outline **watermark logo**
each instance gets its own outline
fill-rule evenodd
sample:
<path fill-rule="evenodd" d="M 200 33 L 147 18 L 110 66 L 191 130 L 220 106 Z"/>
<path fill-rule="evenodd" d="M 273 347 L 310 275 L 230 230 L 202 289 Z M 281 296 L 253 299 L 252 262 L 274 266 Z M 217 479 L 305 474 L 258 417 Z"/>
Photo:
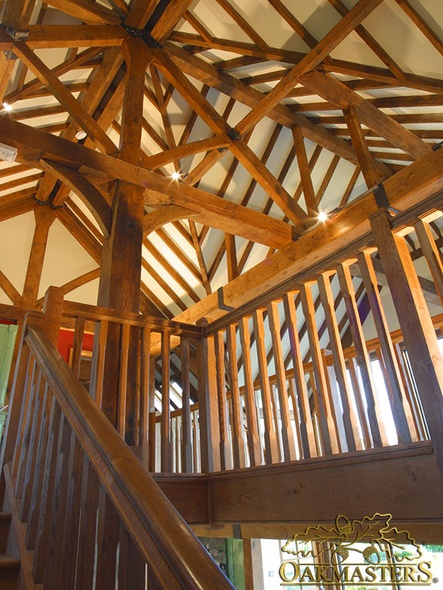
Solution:
<path fill-rule="evenodd" d="M 282 586 L 297 584 L 303 587 L 315 584 L 321 587 L 333 586 L 339 584 L 343 587 L 347 586 L 364 585 L 374 587 L 379 586 L 397 588 L 399 584 L 403 586 L 429 586 L 438 582 L 431 573 L 431 563 L 423 559 L 421 549 L 410 536 L 407 531 L 401 531 L 391 524 L 392 515 L 375 513 L 372 517 L 365 516 L 360 520 L 349 520 L 346 516 L 340 515 L 336 518 L 335 527 L 328 529 L 320 525 L 308 527 L 303 533 L 296 534 L 281 547 L 283 552 L 293 555 L 298 559 L 284 561 L 279 570 Z"/>

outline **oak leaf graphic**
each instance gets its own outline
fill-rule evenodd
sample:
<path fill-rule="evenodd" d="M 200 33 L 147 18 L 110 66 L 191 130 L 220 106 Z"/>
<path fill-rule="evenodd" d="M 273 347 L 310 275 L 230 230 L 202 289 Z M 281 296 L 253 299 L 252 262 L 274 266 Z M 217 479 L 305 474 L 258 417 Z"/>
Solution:
<path fill-rule="evenodd" d="M 371 517 L 364 516 L 361 520 L 350 520 L 344 515 L 337 516 L 334 528 L 328 529 L 321 525 L 309 527 L 302 533 L 298 533 L 282 547 L 282 551 L 304 558 L 308 557 L 317 558 L 329 549 L 341 562 L 347 559 L 351 551 L 362 554 L 365 560 L 370 564 L 379 563 L 384 553 L 392 560 L 398 563 L 404 560 L 415 561 L 421 557 L 421 551 L 407 531 L 400 531 L 395 527 L 391 526 L 392 515 L 376 513 Z M 353 546 L 358 543 L 368 545 L 362 550 Z M 301 547 L 296 545 L 295 541 L 304 543 Z M 322 543 L 328 541 L 329 548 L 325 547 Z M 308 545 L 308 541 L 317 541 L 312 545 Z"/>

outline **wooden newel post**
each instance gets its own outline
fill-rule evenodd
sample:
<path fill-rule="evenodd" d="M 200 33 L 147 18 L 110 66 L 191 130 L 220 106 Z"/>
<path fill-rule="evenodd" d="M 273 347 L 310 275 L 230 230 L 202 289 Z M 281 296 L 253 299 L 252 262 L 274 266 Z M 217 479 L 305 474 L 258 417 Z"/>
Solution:
<path fill-rule="evenodd" d="M 196 324 L 203 328 L 203 336 L 198 342 L 198 394 L 200 429 L 201 457 L 201 466 L 202 472 L 207 473 L 220 470 L 220 451 L 219 446 L 220 442 L 219 429 L 218 406 L 216 380 L 216 365 L 215 340 L 213 335 L 205 336 L 204 329 L 208 324 L 207 319 L 202 319 Z"/>
<path fill-rule="evenodd" d="M 63 310 L 64 293 L 61 288 L 50 286 L 46 292 L 43 309 L 44 316 L 43 325 L 43 329 L 51 342 L 56 348 L 58 345 L 59 334 Z"/>
<path fill-rule="evenodd" d="M 436 334 L 416 272 L 404 238 L 395 234 L 390 225 L 391 215 L 387 210 L 382 209 L 371 218 L 371 226 L 397 314 L 425 416 L 439 469 L 443 480 L 443 360 L 439 350 Z"/>

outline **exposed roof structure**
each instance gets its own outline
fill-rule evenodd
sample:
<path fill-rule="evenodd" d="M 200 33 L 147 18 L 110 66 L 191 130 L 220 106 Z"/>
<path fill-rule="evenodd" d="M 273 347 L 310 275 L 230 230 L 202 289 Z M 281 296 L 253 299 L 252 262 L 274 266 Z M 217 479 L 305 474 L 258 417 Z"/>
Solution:
<path fill-rule="evenodd" d="M 443 2 L 437 0 L 50 0 L 0 0 L 2 27 L 0 31 L 0 139 L 4 161 L 0 165 L 0 303 L 39 308 L 48 285 L 62 286 L 68 299 L 96 304 L 102 245 L 112 223 L 112 194 L 119 179 L 142 186 L 145 206 L 142 281 L 142 312 L 171 318 L 179 315 L 320 223 L 319 212 L 327 213 L 332 224 L 336 213 L 363 193 L 426 155 L 443 140 Z M 125 89 L 144 83 L 143 123 L 138 161 L 128 160 L 120 140 Z M 136 52 L 141 45 L 146 49 L 138 64 Z"/>

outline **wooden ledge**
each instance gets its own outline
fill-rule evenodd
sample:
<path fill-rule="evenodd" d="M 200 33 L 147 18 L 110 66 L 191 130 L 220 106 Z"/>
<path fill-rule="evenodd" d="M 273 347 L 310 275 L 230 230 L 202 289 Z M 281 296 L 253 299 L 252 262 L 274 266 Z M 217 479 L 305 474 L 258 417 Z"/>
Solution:
<path fill-rule="evenodd" d="M 285 538 L 284 531 L 300 531 L 313 524 L 333 524 L 337 515 L 342 514 L 353 520 L 378 513 L 391 513 L 396 526 L 405 527 L 418 542 L 443 543 L 443 488 L 430 441 L 302 461 L 282 465 L 273 465 L 206 475 L 196 474 L 154 475 L 156 481 L 185 519 L 200 534 L 208 534 L 234 536 L 272 538 Z"/>

